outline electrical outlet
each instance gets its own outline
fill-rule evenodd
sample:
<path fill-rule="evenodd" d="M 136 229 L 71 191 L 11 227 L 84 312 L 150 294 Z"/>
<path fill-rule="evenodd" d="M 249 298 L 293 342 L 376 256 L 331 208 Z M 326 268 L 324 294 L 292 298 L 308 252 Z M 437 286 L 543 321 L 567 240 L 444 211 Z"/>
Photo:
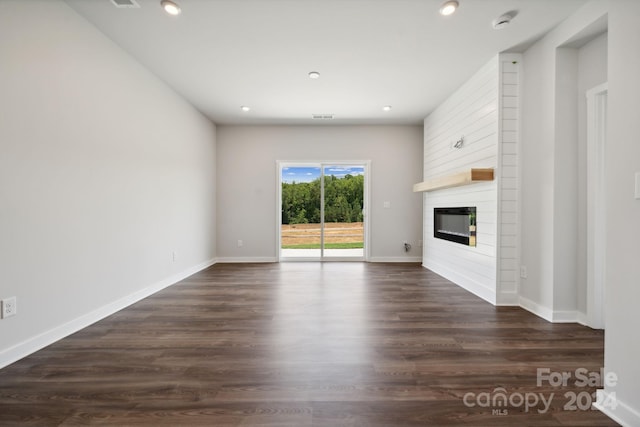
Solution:
<path fill-rule="evenodd" d="M 523 265 L 523 266 L 520 267 L 520 277 L 526 279 L 527 277 L 527 267 Z"/>
<path fill-rule="evenodd" d="M 175 262 L 177 261 L 177 252 L 173 251 L 172 254 L 172 261 Z"/>
<path fill-rule="evenodd" d="M 238 240 L 237 242 L 237 246 L 239 247 L 243 247 L 243 242 L 242 240 Z"/>
<path fill-rule="evenodd" d="M 3 319 L 17 314 L 17 301 L 16 297 L 12 297 L 1 300 L 1 314 Z"/>

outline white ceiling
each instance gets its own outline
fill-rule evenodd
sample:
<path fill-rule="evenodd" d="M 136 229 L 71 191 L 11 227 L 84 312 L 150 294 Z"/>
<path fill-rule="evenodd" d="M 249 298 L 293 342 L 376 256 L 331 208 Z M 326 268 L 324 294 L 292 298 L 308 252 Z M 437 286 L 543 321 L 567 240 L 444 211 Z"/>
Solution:
<path fill-rule="evenodd" d="M 322 123 L 339 124 L 418 124 L 441 102 L 498 52 L 518 50 L 555 26 L 583 4 L 586 0 L 459 0 L 460 6 L 455 15 L 444 17 L 437 11 L 444 0 L 177 0 L 183 13 L 175 18 L 167 15 L 160 6 L 160 0 L 138 0 L 140 9 L 117 9 L 110 0 L 65 0 L 69 5 L 173 88 L 217 124 L 301 124 L 318 123 L 311 114 L 335 114 L 335 119 Z M 491 21 L 507 11 L 518 11 L 509 28 L 497 31 L 491 27 Z M 309 71 L 321 72 L 320 80 L 308 79 Z M 251 112 L 241 112 L 241 105 L 251 106 Z M 393 105 L 391 112 L 381 111 L 384 105 Z"/>

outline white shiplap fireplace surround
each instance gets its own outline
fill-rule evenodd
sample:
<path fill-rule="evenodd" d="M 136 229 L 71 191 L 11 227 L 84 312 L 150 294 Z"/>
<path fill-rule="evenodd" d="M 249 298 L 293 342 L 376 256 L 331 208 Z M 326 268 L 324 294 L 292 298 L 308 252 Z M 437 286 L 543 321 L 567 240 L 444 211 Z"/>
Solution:
<path fill-rule="evenodd" d="M 518 157 L 519 74 L 523 58 L 518 54 L 499 54 L 484 66 L 424 120 L 424 181 L 467 171 L 473 168 L 494 168 L 494 180 L 450 188 L 424 192 L 424 245 L 423 266 L 443 276 L 495 305 L 518 305 Z M 433 221 L 434 208 L 473 206 L 477 208 L 477 247 L 472 247 L 434 238 Z M 462 148 L 453 146 L 463 137 Z"/>

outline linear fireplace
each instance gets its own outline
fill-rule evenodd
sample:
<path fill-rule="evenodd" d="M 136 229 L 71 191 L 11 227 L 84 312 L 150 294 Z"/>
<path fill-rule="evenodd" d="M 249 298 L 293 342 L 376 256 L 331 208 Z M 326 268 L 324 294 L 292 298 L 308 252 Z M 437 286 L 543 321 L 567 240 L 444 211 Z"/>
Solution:
<path fill-rule="evenodd" d="M 434 237 L 459 243 L 470 246 L 476 246 L 476 207 L 454 207 L 452 208 L 434 208 Z"/>

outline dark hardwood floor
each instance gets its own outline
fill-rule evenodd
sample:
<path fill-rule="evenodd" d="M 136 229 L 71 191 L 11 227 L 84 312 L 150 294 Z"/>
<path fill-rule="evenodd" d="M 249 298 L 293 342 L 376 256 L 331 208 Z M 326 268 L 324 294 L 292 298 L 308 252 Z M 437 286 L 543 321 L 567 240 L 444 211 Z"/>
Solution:
<path fill-rule="evenodd" d="M 564 387 L 537 386 L 537 368 L 549 368 L 550 372 L 573 372 L 580 367 L 596 373 L 603 364 L 603 332 L 572 324 L 551 324 L 519 308 L 494 307 L 417 264 L 319 263 L 286 263 L 280 264 L 218 264 L 40 351 L 0 371 L 0 425 L 103 425 L 316 426 L 608 426 L 617 425 L 597 410 L 567 410 L 572 393 L 593 392 L 595 388 L 580 388 L 572 377 Z M 550 409 L 533 397 L 549 400 L 553 394 Z M 506 406 L 496 399 L 502 392 L 507 398 Z M 533 404 L 527 412 L 521 398 Z M 590 396 L 583 394 L 581 404 Z"/>

